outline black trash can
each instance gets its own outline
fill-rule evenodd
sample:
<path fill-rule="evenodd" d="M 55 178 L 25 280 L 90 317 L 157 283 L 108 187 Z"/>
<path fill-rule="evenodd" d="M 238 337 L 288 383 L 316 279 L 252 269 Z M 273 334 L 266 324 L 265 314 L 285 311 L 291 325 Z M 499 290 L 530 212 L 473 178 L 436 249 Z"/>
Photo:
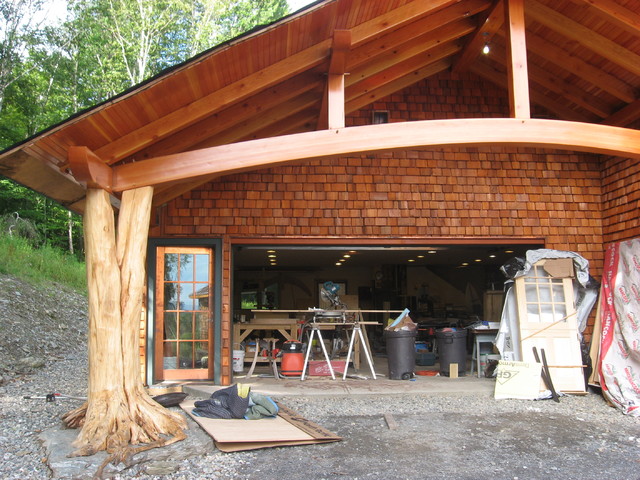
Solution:
<path fill-rule="evenodd" d="M 401 330 L 395 331 L 385 330 L 384 335 L 388 360 L 389 378 L 396 380 L 407 380 L 413 378 L 415 366 L 415 338 L 418 331 Z"/>
<path fill-rule="evenodd" d="M 466 346 L 467 329 L 452 331 L 444 331 L 440 330 L 436 331 L 436 335 L 440 367 L 440 375 L 446 376 L 450 376 L 450 364 L 458 364 L 458 375 L 463 376 L 466 372 L 467 355 Z"/>

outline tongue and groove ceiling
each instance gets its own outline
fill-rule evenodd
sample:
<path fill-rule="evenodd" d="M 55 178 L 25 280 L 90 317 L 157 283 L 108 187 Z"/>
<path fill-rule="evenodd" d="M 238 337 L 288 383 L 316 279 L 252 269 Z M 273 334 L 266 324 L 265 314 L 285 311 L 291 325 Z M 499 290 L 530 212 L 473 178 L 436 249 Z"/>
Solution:
<path fill-rule="evenodd" d="M 69 147 L 84 146 L 93 158 L 112 167 L 237 142 L 327 129 L 327 80 L 333 74 L 344 74 L 344 111 L 346 115 L 439 72 L 471 73 L 508 90 L 508 37 L 503 1 L 475 0 L 327 0 L 318 2 L 271 25 L 253 31 L 210 50 L 94 108 L 88 110 L 4 152 L 0 157 L 0 173 L 51 197 L 71 209 L 82 213 L 84 206 L 84 187 L 75 180 L 69 169 Z M 554 119 L 638 129 L 640 125 L 640 0 L 524 0 L 529 100 L 532 106 L 542 107 Z M 154 204 L 166 202 L 212 177 L 200 175 L 196 178 L 156 185 Z M 487 43 L 491 53 L 480 53 Z"/>

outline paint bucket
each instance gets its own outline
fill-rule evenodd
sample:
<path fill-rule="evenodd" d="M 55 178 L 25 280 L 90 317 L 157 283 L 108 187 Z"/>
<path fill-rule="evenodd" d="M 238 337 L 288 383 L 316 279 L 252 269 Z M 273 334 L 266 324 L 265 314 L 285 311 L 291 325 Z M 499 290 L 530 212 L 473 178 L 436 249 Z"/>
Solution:
<path fill-rule="evenodd" d="M 238 373 L 242 372 L 244 368 L 244 362 L 245 354 L 244 350 L 233 350 L 232 359 L 233 360 L 232 365 L 233 372 Z"/>

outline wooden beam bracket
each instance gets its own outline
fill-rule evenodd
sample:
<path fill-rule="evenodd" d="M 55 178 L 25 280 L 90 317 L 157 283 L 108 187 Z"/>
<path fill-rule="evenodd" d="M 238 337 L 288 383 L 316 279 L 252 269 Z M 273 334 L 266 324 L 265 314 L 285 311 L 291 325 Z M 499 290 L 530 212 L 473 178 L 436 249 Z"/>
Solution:
<path fill-rule="evenodd" d="M 71 146 L 68 151 L 69 167 L 75 179 L 86 188 L 99 188 L 111 193 L 113 190 L 113 169 L 88 148 L 84 146 Z"/>

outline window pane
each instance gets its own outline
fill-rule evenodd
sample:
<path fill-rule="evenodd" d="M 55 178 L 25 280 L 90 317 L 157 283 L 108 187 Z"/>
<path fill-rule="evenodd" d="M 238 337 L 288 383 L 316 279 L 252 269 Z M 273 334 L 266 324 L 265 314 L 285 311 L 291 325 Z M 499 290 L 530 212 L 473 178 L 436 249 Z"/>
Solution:
<path fill-rule="evenodd" d="M 194 255 L 192 254 L 180 254 L 180 281 L 193 281 L 194 277 L 193 263 Z"/>
<path fill-rule="evenodd" d="M 539 287 L 539 301 L 542 302 L 548 303 L 552 302 L 551 289 L 551 285 L 549 284 L 542 283 Z"/>
<path fill-rule="evenodd" d="M 177 342 L 167 342 L 164 344 L 163 367 L 165 369 L 177 369 Z"/>
<path fill-rule="evenodd" d="M 562 284 L 554 284 L 553 289 L 553 301 L 557 303 L 563 303 L 565 302 L 564 293 L 564 289 Z"/>
<path fill-rule="evenodd" d="M 178 277 L 177 278 L 178 266 L 178 254 L 164 254 L 164 281 L 177 281 Z"/>
<path fill-rule="evenodd" d="M 553 306 L 548 304 L 542 304 L 541 307 L 541 320 L 542 322 L 551 323 L 555 321 L 556 320 L 554 316 Z"/>
<path fill-rule="evenodd" d="M 527 304 L 527 321 L 530 322 L 539 322 L 540 320 L 540 313 L 539 306 L 536 302 L 531 304 Z"/>
<path fill-rule="evenodd" d="M 538 300 L 538 289 L 536 285 L 534 284 L 526 284 L 525 287 L 526 302 L 537 302 Z"/>
<path fill-rule="evenodd" d="M 179 338 L 182 339 L 193 339 L 193 313 L 180 313 Z"/>
<path fill-rule="evenodd" d="M 195 255 L 196 269 L 195 277 L 195 281 L 200 282 L 209 282 L 209 254 L 199 254 Z"/>
<path fill-rule="evenodd" d="M 195 288 L 194 284 L 190 283 L 181 283 L 180 286 L 179 299 L 180 297 L 180 310 L 194 310 L 195 300 Z"/>
<path fill-rule="evenodd" d="M 207 284 L 195 284 L 196 293 L 195 295 L 196 299 L 195 304 L 195 310 L 205 311 L 209 310 L 209 288 Z"/>
<path fill-rule="evenodd" d="M 174 283 L 165 283 L 164 288 L 164 310 L 177 310 L 177 294 L 178 284 Z"/>
<path fill-rule="evenodd" d="M 205 314 L 201 313 L 196 313 L 195 339 L 208 339 L 209 320 L 209 316 L 206 312 Z"/>
<path fill-rule="evenodd" d="M 177 339 L 177 313 L 164 313 L 164 339 L 173 340 Z"/>
<path fill-rule="evenodd" d="M 195 356 L 195 362 L 196 368 L 208 368 L 208 342 L 195 342 L 195 348 L 196 349 Z"/>
<path fill-rule="evenodd" d="M 193 346 L 191 342 L 181 342 L 179 349 L 179 368 L 184 369 L 189 369 L 193 368 Z"/>

